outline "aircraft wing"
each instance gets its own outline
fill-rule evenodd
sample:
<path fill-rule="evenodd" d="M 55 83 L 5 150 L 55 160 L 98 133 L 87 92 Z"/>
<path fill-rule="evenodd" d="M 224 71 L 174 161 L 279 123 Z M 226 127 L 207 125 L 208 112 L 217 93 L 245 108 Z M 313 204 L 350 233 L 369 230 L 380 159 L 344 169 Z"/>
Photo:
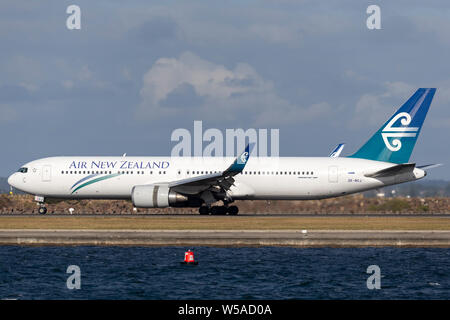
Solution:
<path fill-rule="evenodd" d="M 254 144 L 248 144 L 245 149 L 225 171 L 213 174 L 204 175 L 175 181 L 168 184 L 171 190 L 184 194 L 192 195 L 201 193 L 208 190 L 214 192 L 227 192 L 234 183 L 234 176 L 242 172 L 248 160 L 252 148 Z"/>
<path fill-rule="evenodd" d="M 384 169 L 371 173 L 365 174 L 366 177 L 377 178 L 382 177 L 386 177 L 412 171 L 414 170 L 416 164 L 414 163 L 406 163 L 404 164 L 400 164 Z"/>
<path fill-rule="evenodd" d="M 329 157 L 339 157 L 339 156 L 343 149 L 345 145 L 345 143 L 341 143 L 330 153 Z"/>

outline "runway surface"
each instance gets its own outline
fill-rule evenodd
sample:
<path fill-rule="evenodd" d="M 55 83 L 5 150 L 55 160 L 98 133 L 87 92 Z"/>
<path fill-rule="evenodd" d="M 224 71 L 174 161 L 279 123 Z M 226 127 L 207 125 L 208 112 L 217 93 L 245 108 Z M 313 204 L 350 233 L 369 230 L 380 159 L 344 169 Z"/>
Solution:
<path fill-rule="evenodd" d="M 354 247 L 377 246 L 426 247 L 450 247 L 450 216 L 426 216 L 409 215 L 381 216 L 328 215 L 322 216 L 272 215 L 227 216 L 151 215 L 146 216 L 138 215 L 48 215 L 10 216 L 0 215 L 0 245 L 109 245 L 144 246 L 281 246 L 306 247 Z"/>
<path fill-rule="evenodd" d="M 231 217 L 445 217 L 450 218 L 450 214 L 442 213 L 328 213 L 330 214 L 322 213 L 249 213 L 241 214 Z M 127 213 L 123 214 L 97 213 L 94 214 L 90 213 L 78 213 L 74 214 L 64 213 L 47 213 L 45 216 L 65 217 L 66 216 L 93 217 L 105 216 L 112 217 L 190 217 L 200 217 L 198 213 L 189 214 L 185 213 L 176 213 L 165 214 L 158 213 L 146 214 L 138 213 L 140 214 Z M 36 213 L 1 213 L 0 217 L 4 216 L 21 217 L 29 217 L 44 216 Z"/>
<path fill-rule="evenodd" d="M 362 230 L 297 230 L 242 230 L 238 231 L 232 230 L 71 230 L 1 229 L 0 234 L 0 245 L 108 245 L 131 246 L 275 246 L 308 247 L 364 247 L 371 246 L 424 247 L 450 247 L 450 231 L 434 231 L 430 230 L 412 231 L 384 231 Z"/>

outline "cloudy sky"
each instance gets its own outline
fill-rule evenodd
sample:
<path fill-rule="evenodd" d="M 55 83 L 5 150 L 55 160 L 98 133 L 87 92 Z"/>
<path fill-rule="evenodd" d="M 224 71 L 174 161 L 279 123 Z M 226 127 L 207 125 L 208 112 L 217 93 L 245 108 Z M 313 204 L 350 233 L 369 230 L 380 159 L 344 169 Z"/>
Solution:
<path fill-rule="evenodd" d="M 450 179 L 449 161 L 450 115 L 450 7 L 449 1 L 289 1 L 237 1 L 14 1 L 0 0 L 0 127 L 1 141 L 0 176 L 7 176 L 25 162 L 45 156 L 68 155 L 169 155 L 175 143 L 170 141 L 172 131 L 177 128 L 193 129 L 194 120 L 203 120 L 203 128 L 278 128 L 280 132 L 280 156 L 326 156 L 338 142 L 348 143 L 343 154 L 352 154 L 419 87 L 438 87 L 437 92 L 411 160 L 421 164 L 441 162 L 448 165 L 430 172 L 431 179 Z M 366 28 L 367 8 L 372 3 L 381 7 L 381 31 Z M 67 6 L 75 4 L 81 8 L 81 30 L 67 30 Z"/>

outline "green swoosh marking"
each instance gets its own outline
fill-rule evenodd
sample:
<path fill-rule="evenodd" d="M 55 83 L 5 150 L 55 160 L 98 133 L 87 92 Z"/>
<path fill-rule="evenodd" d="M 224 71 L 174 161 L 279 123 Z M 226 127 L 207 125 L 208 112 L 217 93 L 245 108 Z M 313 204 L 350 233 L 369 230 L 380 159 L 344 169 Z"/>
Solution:
<path fill-rule="evenodd" d="M 72 191 L 72 194 L 78 190 L 84 187 L 97 182 L 111 178 L 115 177 L 121 174 L 117 173 L 115 174 L 113 174 L 97 178 L 89 181 L 83 184 L 82 184 Z"/>

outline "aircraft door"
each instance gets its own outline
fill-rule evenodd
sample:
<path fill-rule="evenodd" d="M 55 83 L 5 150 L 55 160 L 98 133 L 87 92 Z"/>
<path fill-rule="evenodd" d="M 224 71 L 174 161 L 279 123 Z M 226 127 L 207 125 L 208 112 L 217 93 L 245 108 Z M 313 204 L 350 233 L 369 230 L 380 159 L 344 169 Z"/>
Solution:
<path fill-rule="evenodd" d="M 328 174 L 328 179 L 330 183 L 337 183 L 338 181 L 338 166 L 329 166 L 329 171 L 328 169 L 329 176 Z"/>
<path fill-rule="evenodd" d="M 43 165 L 42 170 L 42 181 L 45 182 L 50 182 L 51 180 L 51 166 L 49 165 Z"/>

